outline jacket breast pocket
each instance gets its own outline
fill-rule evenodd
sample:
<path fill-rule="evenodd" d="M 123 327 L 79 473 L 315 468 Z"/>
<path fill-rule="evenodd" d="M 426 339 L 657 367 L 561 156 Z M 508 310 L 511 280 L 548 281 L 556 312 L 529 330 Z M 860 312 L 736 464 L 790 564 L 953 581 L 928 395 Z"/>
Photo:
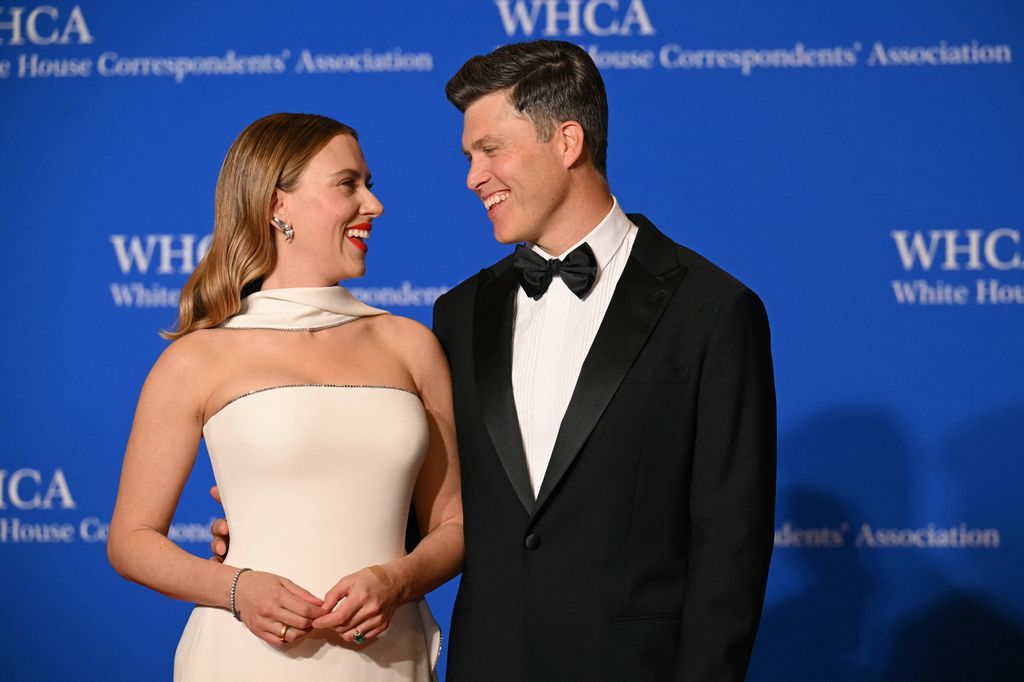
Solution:
<path fill-rule="evenodd" d="M 646 363 L 633 366 L 623 379 L 624 384 L 680 384 L 689 381 L 691 374 L 690 366 L 668 363 Z"/>
<path fill-rule="evenodd" d="M 638 682 L 662 682 L 673 678 L 680 623 L 679 614 L 666 614 L 612 619 L 608 631 L 608 641 L 602 650 L 609 656 L 606 680 Z"/>

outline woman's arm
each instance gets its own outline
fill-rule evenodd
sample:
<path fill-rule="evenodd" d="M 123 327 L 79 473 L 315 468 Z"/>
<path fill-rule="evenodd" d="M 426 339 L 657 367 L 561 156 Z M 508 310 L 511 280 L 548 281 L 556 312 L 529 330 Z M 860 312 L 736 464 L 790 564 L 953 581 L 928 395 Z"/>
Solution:
<path fill-rule="evenodd" d="M 382 565 L 367 568 L 343 578 L 325 597 L 324 608 L 331 611 L 345 597 L 344 602 L 333 612 L 314 621 L 314 627 L 333 628 L 352 642 L 357 627 L 368 640 L 386 630 L 395 609 L 402 603 L 417 599 L 450 579 L 461 569 L 464 553 L 461 489 L 450 376 L 447 361 L 438 341 L 428 329 L 410 320 L 392 317 L 389 321 L 389 341 L 407 364 L 426 412 L 429 434 L 428 450 L 414 488 L 413 501 L 420 528 L 427 533 L 410 554 Z"/>
<path fill-rule="evenodd" d="M 173 598 L 204 605 L 228 608 L 231 585 L 237 568 L 190 555 L 166 537 L 182 490 L 194 464 L 203 424 L 209 376 L 202 360 L 203 341 L 190 334 L 168 347 L 155 364 L 143 386 L 125 456 L 116 505 L 110 526 L 107 548 L 110 564 L 123 576 Z M 270 643 L 281 643 L 276 637 L 284 623 L 297 630 L 309 630 L 311 619 L 323 613 L 319 599 L 279 577 L 247 572 L 237 581 L 236 604 L 251 631 Z M 289 642 L 303 632 L 289 632 Z"/>
<path fill-rule="evenodd" d="M 452 397 L 451 380 L 447 360 L 436 338 L 429 330 L 417 324 L 415 329 L 423 335 L 409 351 L 413 356 L 414 378 L 426 411 L 430 441 L 429 448 L 414 490 L 414 505 L 419 526 L 426 534 L 412 553 L 386 565 L 394 580 L 403 587 L 402 598 L 407 601 L 417 599 L 452 578 L 461 570 L 464 554 L 461 484 Z"/>
<path fill-rule="evenodd" d="M 177 599 L 213 606 L 225 606 L 234 571 L 231 567 L 203 561 L 184 551 L 166 537 L 181 492 L 194 464 L 202 429 L 203 399 L 202 382 L 195 379 L 202 374 L 201 363 L 194 357 L 200 349 L 194 339 L 186 337 L 167 348 L 153 367 L 142 389 L 124 459 L 117 500 L 110 526 L 107 548 L 109 561 L 122 576 Z"/>

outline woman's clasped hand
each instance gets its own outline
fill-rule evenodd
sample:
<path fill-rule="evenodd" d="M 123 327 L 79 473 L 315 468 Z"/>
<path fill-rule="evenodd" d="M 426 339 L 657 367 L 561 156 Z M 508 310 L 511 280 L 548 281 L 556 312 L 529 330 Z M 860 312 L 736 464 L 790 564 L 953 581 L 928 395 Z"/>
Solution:
<path fill-rule="evenodd" d="M 271 645 L 282 645 L 294 642 L 306 636 L 314 629 L 333 630 L 345 641 L 355 644 L 368 644 L 387 630 L 394 612 L 402 602 L 400 588 L 382 566 L 371 566 L 344 577 L 321 599 L 285 577 L 261 571 L 246 571 L 238 577 L 235 603 L 240 619 L 255 636 Z"/>
<path fill-rule="evenodd" d="M 322 608 L 329 612 L 312 622 L 315 628 L 331 628 L 347 641 L 357 643 L 368 643 L 387 630 L 394 612 L 402 602 L 401 591 L 382 566 L 372 566 L 342 578 L 327 594 Z"/>
<path fill-rule="evenodd" d="M 270 573 L 259 571 L 246 571 L 238 576 L 235 600 L 238 617 L 255 636 L 270 644 L 275 645 L 293 642 L 307 635 L 313 628 L 313 620 L 327 614 L 322 600 L 286 578 Z"/>

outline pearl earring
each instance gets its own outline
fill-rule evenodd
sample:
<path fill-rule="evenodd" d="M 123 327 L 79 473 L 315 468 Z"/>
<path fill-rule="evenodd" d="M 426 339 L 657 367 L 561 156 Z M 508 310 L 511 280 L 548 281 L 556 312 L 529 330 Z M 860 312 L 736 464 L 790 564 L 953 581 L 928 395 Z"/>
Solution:
<path fill-rule="evenodd" d="M 275 215 L 272 215 L 272 220 L 276 227 L 282 232 L 285 237 L 286 241 L 291 241 L 294 235 L 294 231 L 291 225 L 281 219 Z"/>

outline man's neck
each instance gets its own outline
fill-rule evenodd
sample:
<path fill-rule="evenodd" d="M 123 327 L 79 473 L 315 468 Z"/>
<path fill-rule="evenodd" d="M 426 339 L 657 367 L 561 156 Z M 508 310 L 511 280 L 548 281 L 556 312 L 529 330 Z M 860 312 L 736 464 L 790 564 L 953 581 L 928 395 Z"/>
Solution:
<path fill-rule="evenodd" d="M 602 183 L 598 186 L 593 185 L 571 191 L 552 218 L 549 229 L 537 240 L 536 245 L 551 256 L 559 256 L 572 246 L 580 241 L 596 227 L 607 216 L 613 205 L 613 199 L 606 185 Z"/>

